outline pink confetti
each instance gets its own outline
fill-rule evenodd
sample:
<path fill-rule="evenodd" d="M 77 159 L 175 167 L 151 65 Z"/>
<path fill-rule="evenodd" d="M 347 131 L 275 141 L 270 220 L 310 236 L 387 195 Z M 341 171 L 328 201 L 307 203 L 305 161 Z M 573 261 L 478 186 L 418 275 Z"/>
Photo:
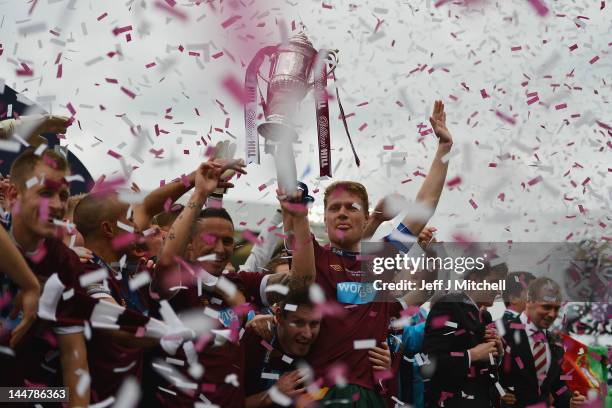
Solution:
<path fill-rule="evenodd" d="M 559 110 L 567 108 L 567 104 L 565 103 L 561 103 L 563 104 L 559 104 L 554 107 L 556 108 L 554 109 Z"/>
<path fill-rule="evenodd" d="M 155 66 L 156 66 L 156 62 L 152 62 L 147 64 L 146 63 L 145 68 L 151 68 Z"/>
<path fill-rule="evenodd" d="M 528 185 L 532 186 L 538 183 L 543 179 L 541 175 L 538 176 L 532 179 L 528 182 Z"/>
<path fill-rule="evenodd" d="M 392 145 L 383 145 L 383 150 L 390 151 L 390 150 L 394 150 L 394 146 Z"/>
<path fill-rule="evenodd" d="M 261 245 L 262 242 L 258 238 L 253 232 L 247 229 L 248 230 L 243 231 L 242 236 L 244 238 L 251 242 L 254 245 Z"/>
<path fill-rule="evenodd" d="M 58 67 L 57 71 L 56 78 L 61 78 L 62 76 L 62 64 L 59 64 Z"/>
<path fill-rule="evenodd" d="M 489 97 L 489 96 L 486 91 L 485 89 L 481 89 L 480 92 L 482 98 L 485 99 Z"/>
<path fill-rule="evenodd" d="M 21 64 L 22 68 L 21 70 L 16 70 L 17 77 L 18 76 L 33 76 L 34 72 L 32 69 L 30 69 L 28 65 L 22 62 Z"/>
<path fill-rule="evenodd" d="M 222 51 L 219 52 L 212 55 L 213 60 L 214 59 L 217 59 L 224 55 L 224 52 Z"/>
<path fill-rule="evenodd" d="M 444 315 L 442 316 L 438 316 L 432 319 L 431 321 L 431 325 L 433 329 L 443 328 L 448 320 L 448 316 Z"/>
<path fill-rule="evenodd" d="M 48 219 L 49 215 L 49 199 L 47 198 L 42 198 L 40 202 L 39 209 L 39 219 L 44 221 Z"/>
<path fill-rule="evenodd" d="M 140 326 L 142 327 L 138 327 L 137 332 L 136 330 L 135 336 L 136 338 L 140 338 L 144 337 L 146 331 L 144 327 Z"/>
<path fill-rule="evenodd" d="M 578 45 L 576 44 L 574 44 L 570 46 L 569 49 L 571 51 L 573 51 L 577 49 L 578 47 Z"/>
<path fill-rule="evenodd" d="M 516 120 L 512 117 L 505 114 L 499 111 L 496 111 L 496 115 L 503 120 L 508 123 L 512 125 L 514 125 L 516 124 Z"/>
<path fill-rule="evenodd" d="M 557 396 L 562 394 L 568 390 L 568 387 L 566 386 L 564 386 L 562 387 L 556 391 Z"/>
<path fill-rule="evenodd" d="M 477 209 L 478 207 L 478 206 L 474 200 L 472 199 L 470 199 L 469 202 L 473 209 Z"/>
<path fill-rule="evenodd" d="M 434 8 L 435 6 L 436 8 L 441 6 L 448 2 L 452 1 L 450 0 L 439 0 L 434 4 Z"/>
<path fill-rule="evenodd" d="M 116 36 L 122 33 L 127 32 L 132 30 L 132 26 L 130 24 L 129 26 L 119 27 L 114 28 L 112 32 Z"/>
<path fill-rule="evenodd" d="M 97 17 L 97 21 L 101 21 L 103 19 L 108 16 L 108 13 L 106 12 Z"/>
<path fill-rule="evenodd" d="M 515 361 L 520 369 L 523 369 L 524 367 L 524 365 L 520 357 L 521 356 L 517 356 L 516 358 L 515 356 Z"/>
<path fill-rule="evenodd" d="M 530 105 L 534 103 L 539 101 L 539 97 L 537 95 L 531 99 L 530 98 L 527 102 L 528 105 Z"/>
<path fill-rule="evenodd" d="M 328 4 L 322 3 L 322 7 L 328 9 L 332 9 L 332 5 Z"/>
<path fill-rule="evenodd" d="M 543 2 L 544 1 L 538 0 L 528 0 L 530 4 L 531 4 L 538 14 L 538 15 L 543 17 L 544 16 L 549 12 L 549 10 Z"/>
<path fill-rule="evenodd" d="M 367 123 L 363 123 L 358 129 L 359 131 L 363 131 L 366 127 L 367 129 L 368 124 Z"/>
<path fill-rule="evenodd" d="M 122 157 L 119 153 L 117 153 L 111 149 L 109 149 L 107 153 L 109 155 L 114 158 L 119 159 Z"/>
<path fill-rule="evenodd" d="M 34 253 L 30 255 L 29 256 L 29 257 L 33 262 L 38 264 L 39 263 L 44 259 L 47 253 L 46 245 L 43 243 L 46 241 L 42 240 L 44 241 L 40 241 Z"/>
<path fill-rule="evenodd" d="M 383 381 L 391 378 L 395 376 L 394 375 L 393 371 L 388 369 L 389 370 L 375 371 L 374 374 L 374 378 L 376 382 Z M 353 399 L 355 401 L 359 399 L 359 393 L 356 393 Z"/>
<path fill-rule="evenodd" d="M 451 188 L 456 186 L 460 184 L 462 180 L 460 176 L 458 176 L 450 180 L 446 183 L 447 187 Z"/>
<path fill-rule="evenodd" d="M 230 75 L 225 78 L 222 83 L 223 87 L 231 94 L 240 105 L 244 105 L 249 101 L 248 96 L 244 88 L 241 84 L 235 77 Z"/>
<path fill-rule="evenodd" d="M 167 13 L 173 17 L 175 17 L 179 19 L 179 20 L 186 21 L 188 20 L 188 15 L 170 6 L 169 5 L 158 0 L 154 4 L 157 8 Z"/>
<path fill-rule="evenodd" d="M 76 111 L 72 104 L 69 101 L 66 106 L 72 117 L 73 115 L 73 118 L 76 114 Z"/>
<path fill-rule="evenodd" d="M 127 247 L 128 246 L 137 241 L 138 237 L 136 234 L 128 232 L 120 235 L 114 238 L 111 243 L 112 244 L 112 248 L 116 250 Z"/>
<path fill-rule="evenodd" d="M 522 49 L 522 46 L 514 46 L 516 47 L 511 47 L 511 51 L 518 51 Z"/>
<path fill-rule="evenodd" d="M 243 17 L 239 15 L 234 15 L 226 20 L 220 25 L 225 29 L 230 26 Z"/>
<path fill-rule="evenodd" d="M 465 355 L 464 352 L 450 352 L 450 355 L 453 357 L 463 357 Z"/>
<path fill-rule="evenodd" d="M 126 88 L 122 86 L 120 89 L 128 96 L 132 99 L 135 99 L 136 95 L 133 92 Z"/>
<path fill-rule="evenodd" d="M 599 56 L 596 56 L 592 58 L 589 62 L 589 64 L 593 64 L 597 61 L 599 60 Z"/>
<path fill-rule="evenodd" d="M 260 343 L 261 345 L 269 351 L 273 351 L 274 350 L 273 346 L 266 341 L 264 340 L 263 339 Z"/>
<path fill-rule="evenodd" d="M 565 381 L 571 381 L 573 378 L 573 376 L 569 374 L 567 375 L 562 375 L 560 376 L 560 380 Z"/>

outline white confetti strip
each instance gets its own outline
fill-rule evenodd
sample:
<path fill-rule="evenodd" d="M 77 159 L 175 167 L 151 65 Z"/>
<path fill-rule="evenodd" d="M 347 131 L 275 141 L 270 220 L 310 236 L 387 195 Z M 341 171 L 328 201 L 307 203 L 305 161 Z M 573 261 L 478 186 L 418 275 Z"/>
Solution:
<path fill-rule="evenodd" d="M 275 403 L 282 406 L 290 406 L 292 403 L 292 399 L 286 395 L 281 392 L 276 386 L 272 386 L 268 391 L 268 394 L 271 400 Z"/>
<path fill-rule="evenodd" d="M 296 311 L 298 306 L 294 304 L 287 304 L 289 303 L 285 304 L 284 310 L 294 312 Z"/>
<path fill-rule="evenodd" d="M 129 280 L 129 286 L 130 290 L 134 291 L 144 286 L 150 282 L 151 281 L 151 277 L 148 271 L 143 271 L 134 276 L 133 278 Z"/>
<path fill-rule="evenodd" d="M 134 233 L 134 227 L 121 222 L 122 221 L 117 221 L 117 226 L 121 229 L 126 231 L 130 233 Z"/>
<path fill-rule="evenodd" d="M 355 351 L 356 350 L 365 349 L 368 349 L 376 347 L 376 340 L 374 339 L 367 339 L 365 340 L 356 340 L 353 342 Z"/>
<path fill-rule="evenodd" d="M 100 269 L 84 274 L 79 277 L 79 281 L 80 285 L 84 288 L 94 283 L 99 282 L 103 280 L 108 278 L 108 272 L 106 268 L 100 268 Z"/>
<path fill-rule="evenodd" d="M 130 377 L 124 380 L 116 396 L 116 403 L 114 404 L 114 408 L 132 408 L 136 407 L 139 401 L 142 392 L 141 389 L 140 384 L 137 379 L 133 377 Z"/>
<path fill-rule="evenodd" d="M 131 363 L 124 367 L 117 367 L 113 369 L 113 372 L 117 372 L 121 373 L 126 372 L 130 370 L 136 365 L 136 361 L 131 362 Z"/>
<path fill-rule="evenodd" d="M 26 188 L 30 189 L 31 188 L 35 185 L 39 183 L 39 181 L 37 177 L 35 176 L 26 181 Z"/>
<path fill-rule="evenodd" d="M 277 373 L 270 373 L 262 372 L 261 374 L 261 378 L 264 379 L 278 380 L 279 378 L 279 374 Z"/>

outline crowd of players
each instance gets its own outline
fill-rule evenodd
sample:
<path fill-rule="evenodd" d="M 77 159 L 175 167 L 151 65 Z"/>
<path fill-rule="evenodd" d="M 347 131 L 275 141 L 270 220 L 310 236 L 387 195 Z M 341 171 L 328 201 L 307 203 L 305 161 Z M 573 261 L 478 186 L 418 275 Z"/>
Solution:
<path fill-rule="evenodd" d="M 1 271 L 0 386 L 67 386 L 70 406 L 97 406 L 190 407 L 347 406 L 480 407 L 593 406 L 586 396 L 568 390 L 560 364 L 564 346 L 550 329 L 562 302 L 558 283 L 523 272 L 509 272 L 504 263 L 465 273 L 467 278 L 477 281 L 506 279 L 504 298 L 507 310 L 500 322 L 493 322 L 487 310 L 499 294 L 492 291 L 435 293 L 410 292 L 393 302 L 362 301 L 343 289 L 341 283 L 362 283 L 360 243 L 373 235 L 381 223 L 394 217 L 383 198 L 371 212 L 366 187 L 354 181 L 337 181 L 327 187 L 324 194 L 325 223 L 329 245 L 319 244 L 310 230 L 307 191 L 277 191 L 280 209 L 259 237 L 247 262 L 236 271 L 231 262 L 235 247 L 235 226 L 218 193 L 232 186 L 226 172 L 246 174 L 245 165 L 237 160 L 210 158 L 188 176 L 162 186 L 138 202 L 126 202 L 122 180 L 99 180 L 87 195 L 70 196 L 70 169 L 65 157 L 56 150 L 35 145 L 23 151 L 12 164 L 10 176 L 0 181 L 2 225 L 0 229 Z M 445 183 L 452 140 L 442 102 L 437 101 L 430 120 L 439 143 L 430 168 L 415 200 L 435 211 Z M 393 233 L 426 248 L 435 238 L 427 217 L 407 215 Z M 189 190 L 192 194 L 185 205 L 172 204 Z M 420 306 L 430 301 L 429 312 Z M 282 230 L 273 228 L 282 221 Z"/>

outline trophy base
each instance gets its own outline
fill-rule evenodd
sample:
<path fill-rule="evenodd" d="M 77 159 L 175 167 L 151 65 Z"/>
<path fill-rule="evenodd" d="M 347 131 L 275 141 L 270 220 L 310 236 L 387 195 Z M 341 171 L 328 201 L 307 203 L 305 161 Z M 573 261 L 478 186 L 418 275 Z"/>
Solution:
<path fill-rule="evenodd" d="M 286 140 L 288 137 L 292 142 L 297 140 L 298 136 L 293 126 L 287 123 L 284 118 L 276 115 L 271 115 L 266 122 L 259 125 L 257 129 L 258 133 L 267 140 L 276 141 Z"/>

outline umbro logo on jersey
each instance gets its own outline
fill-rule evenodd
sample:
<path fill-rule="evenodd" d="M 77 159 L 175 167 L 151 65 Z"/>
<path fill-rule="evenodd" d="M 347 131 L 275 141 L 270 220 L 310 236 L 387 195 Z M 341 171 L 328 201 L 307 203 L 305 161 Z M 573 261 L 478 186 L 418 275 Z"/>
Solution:
<path fill-rule="evenodd" d="M 335 264 L 330 264 L 330 267 L 334 270 L 338 272 L 341 272 L 343 270 L 342 266 Z"/>

